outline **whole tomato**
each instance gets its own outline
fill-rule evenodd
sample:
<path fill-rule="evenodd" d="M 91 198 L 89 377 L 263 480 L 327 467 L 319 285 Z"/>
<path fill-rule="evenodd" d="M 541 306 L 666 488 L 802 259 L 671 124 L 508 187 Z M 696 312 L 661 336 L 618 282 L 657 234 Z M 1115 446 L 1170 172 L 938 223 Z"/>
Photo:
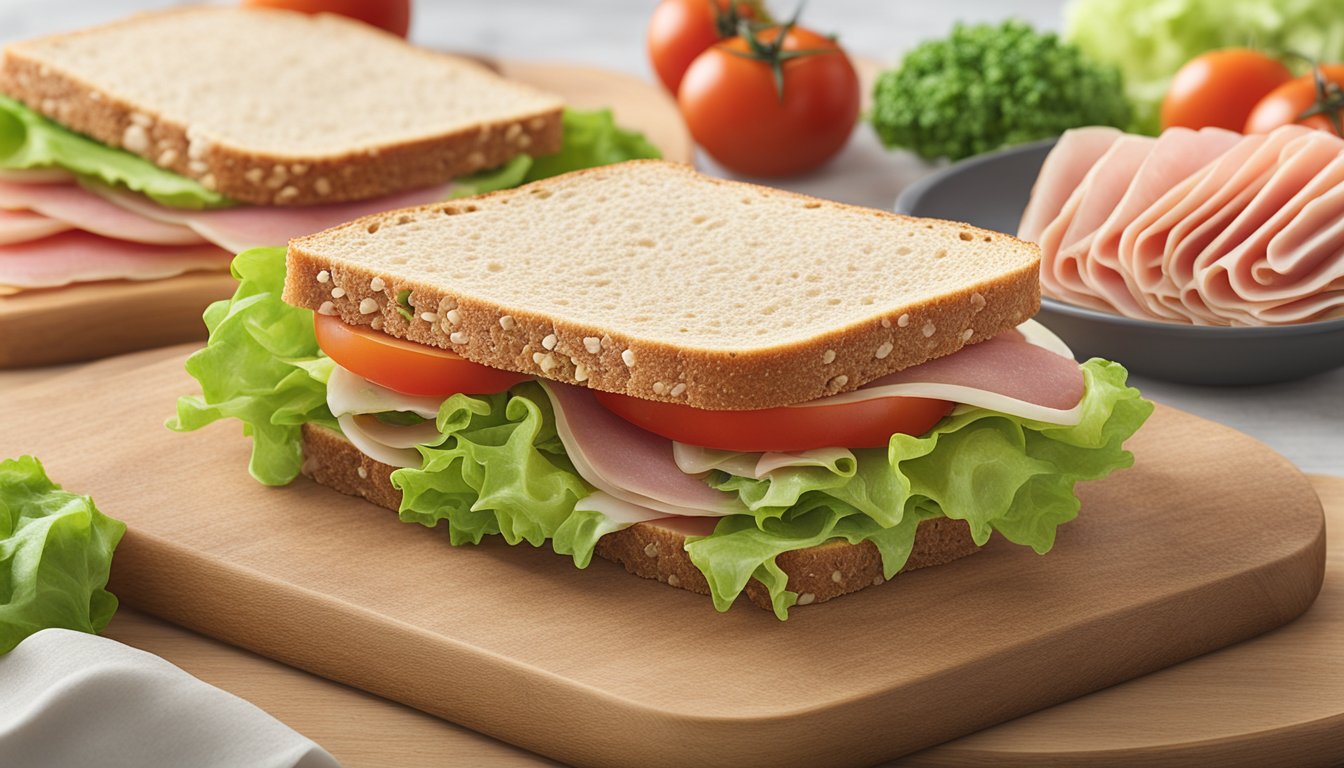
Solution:
<path fill-rule="evenodd" d="M 690 64 L 678 92 L 678 103 L 692 136 L 716 161 L 735 172 L 756 176 L 785 176 L 813 169 L 832 157 L 846 144 L 859 114 L 860 88 L 858 77 L 848 57 L 832 39 L 803 28 L 785 26 L 755 32 L 752 41 L 739 36 L 709 48 Z"/>
<path fill-rule="evenodd" d="M 666 89 L 675 95 L 685 71 L 696 57 L 718 41 L 737 35 L 738 20 L 758 18 L 757 3 L 740 2 L 734 5 L 727 0 L 661 0 L 650 19 L 646 35 L 648 55 L 655 72 Z"/>
<path fill-rule="evenodd" d="M 1332 112 L 1344 121 L 1344 64 L 1319 66 L 1326 91 L 1323 99 L 1315 74 L 1304 75 L 1277 87 L 1260 100 L 1247 118 L 1244 128 L 1245 133 L 1264 133 L 1283 125 L 1298 123 L 1314 128 L 1338 133 L 1336 127 L 1328 115 Z M 1324 113 L 1311 116 L 1305 119 L 1298 118 L 1306 112 L 1319 106 L 1324 107 Z"/>
<path fill-rule="evenodd" d="M 332 13 L 359 20 L 405 38 L 409 30 L 411 0 L 242 0 L 245 6 L 286 9 L 307 13 Z"/>
<path fill-rule="evenodd" d="M 1163 128 L 1179 126 L 1195 129 L 1212 126 L 1240 132 L 1248 117 L 1259 101 L 1277 87 L 1293 79 L 1291 71 L 1278 59 L 1263 53 L 1243 48 L 1230 48 L 1206 53 L 1192 59 L 1176 73 L 1162 104 L 1161 123 Z"/>

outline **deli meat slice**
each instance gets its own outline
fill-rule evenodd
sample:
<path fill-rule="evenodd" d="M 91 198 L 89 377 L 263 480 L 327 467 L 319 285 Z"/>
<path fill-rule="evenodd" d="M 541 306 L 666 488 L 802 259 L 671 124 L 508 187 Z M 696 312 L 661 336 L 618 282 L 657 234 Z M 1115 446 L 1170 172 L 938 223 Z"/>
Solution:
<path fill-rule="evenodd" d="M 14 210 L 26 209 L 65 223 L 80 230 L 110 238 L 150 244 L 167 244 L 184 245 L 205 243 L 204 239 L 188 228 L 149 219 L 112 204 L 73 183 L 16 183 L 0 181 L 0 208 Z"/>
<path fill-rule="evenodd" d="M 1124 136 L 1115 140 L 1071 191 L 1054 187 L 1070 177 L 1044 164 L 1027 211 L 1037 216 L 1068 194 L 1055 217 L 1043 225 L 1025 214 L 1020 234 L 1042 246 L 1041 280 L 1044 294 L 1073 304 L 1149 319 L 1215 325 L 1305 322 L 1344 314 L 1344 138 L 1298 126 L 1284 126 L 1267 134 L 1242 136 L 1214 129 L 1167 131 L 1144 151 L 1145 138 Z M 1056 151 L 1065 151 L 1064 163 L 1079 150 L 1061 141 Z"/>
<path fill-rule="evenodd" d="M 674 461 L 672 441 L 644 430 L 620 418 L 600 404 L 591 391 L 586 388 L 545 381 L 543 385 L 554 408 L 559 435 L 568 455 L 581 476 L 593 486 L 619 500 L 661 512 L 665 515 L 718 516 L 745 511 L 735 495 L 712 489 L 700 479 L 682 472 Z"/>
<path fill-rule="evenodd" d="M 856 390 L 805 403 L 794 407 L 821 406 L 895 396 L 927 397 L 941 399 L 1050 423 L 1069 425 L 1078 423 L 1081 417 L 1079 409 L 1085 388 L 1085 382 L 1081 369 L 1074 360 L 1027 341 L 1019 334 L 1010 332 L 963 348 L 957 352 L 877 379 Z"/>
<path fill-rule="evenodd" d="M 36 240 L 71 229 L 69 224 L 27 210 L 8 210 L 0 208 L 0 246 Z"/>
<path fill-rule="evenodd" d="M 1086 127 L 1065 131 L 1044 161 L 1020 224 L 1019 237 L 1036 243 L 1047 225 L 1059 215 L 1072 190 L 1078 187 L 1088 172 L 1117 139 L 1124 135 L 1120 130 L 1108 127 Z"/>
<path fill-rule="evenodd" d="M 284 246 L 293 238 L 311 234 L 369 215 L 399 208 L 416 206 L 444 200 L 451 190 L 451 185 L 441 185 L 404 192 L 376 199 L 335 204 L 298 207 L 270 207 L 248 206 L 196 211 L 162 206 L 136 193 L 104 186 L 90 186 L 92 190 L 110 202 L 145 219 L 190 229 L 200 237 L 226 250 L 236 252 L 262 246 Z"/>
<path fill-rule="evenodd" d="M 227 268 L 231 254 L 209 244 L 170 246 L 140 244 L 106 238 L 84 232 L 70 231 L 39 240 L 6 246 L 0 250 L 0 285 L 22 288 L 42 288 L 62 286 L 73 283 L 115 279 L 142 280 L 162 279 L 197 270 L 222 270 Z"/>
<path fill-rule="evenodd" d="M 1141 299 L 1133 295 L 1123 274 L 1119 256 L 1119 246 L 1123 233 L 1131 222 L 1155 203 L 1165 192 L 1208 164 L 1229 149 L 1241 139 L 1241 134 L 1217 128 L 1195 131 L 1184 128 L 1173 128 L 1162 133 L 1137 171 L 1121 199 L 1092 237 L 1087 253 L 1077 255 L 1083 265 L 1080 274 L 1084 283 L 1113 309 L 1130 316 L 1141 315 L 1145 309 Z"/>
<path fill-rule="evenodd" d="M 1049 295 L 1077 304 L 1103 310 L 1112 309 L 1104 300 L 1095 294 L 1082 277 L 1083 262 L 1096 231 L 1123 196 L 1131 179 L 1153 148 L 1156 140 L 1146 137 L 1124 135 L 1114 142 L 1071 193 L 1059 216 L 1044 228 L 1038 241 L 1042 250 L 1041 275 L 1042 286 Z"/>

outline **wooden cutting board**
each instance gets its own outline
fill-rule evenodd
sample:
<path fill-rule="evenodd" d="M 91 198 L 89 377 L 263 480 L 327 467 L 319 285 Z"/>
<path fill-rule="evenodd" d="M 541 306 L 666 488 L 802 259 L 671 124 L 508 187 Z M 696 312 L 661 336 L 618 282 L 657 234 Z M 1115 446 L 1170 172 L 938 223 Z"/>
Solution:
<path fill-rule="evenodd" d="M 787 624 L 749 606 L 716 615 L 706 598 L 634 578 L 602 561 L 581 572 L 550 552 L 498 544 L 452 549 L 444 537 L 302 480 L 284 489 L 261 488 L 244 473 L 248 446 L 231 423 L 180 436 L 161 428 L 177 393 L 193 390 L 179 357 L 132 370 L 94 365 L 0 400 L 0 456 L 31 452 L 43 457 L 53 478 L 97 497 L 100 507 L 130 525 L 115 562 L 112 587 L 128 604 L 269 657 L 401 702 L 557 759 L 595 765 L 869 764 L 911 752 L 1260 634 L 1301 614 L 1320 589 L 1325 548 L 1322 508 L 1305 477 L 1249 436 L 1163 407 L 1133 441 L 1135 468 L 1079 489 L 1085 509 L 1047 558 L 997 540 L 973 558 L 912 574 L 832 603 L 798 610 Z"/>
<path fill-rule="evenodd" d="M 147 282 L 107 281 L 0 297 L 0 369 L 71 362 L 206 338 L 200 315 L 211 301 L 230 296 L 236 284 L 226 272 L 193 274 Z M 561 95 L 570 105 L 585 109 L 610 107 L 621 125 L 643 131 L 668 159 L 691 163 L 694 158 L 694 146 L 673 100 L 655 83 L 625 74 L 585 66 L 559 63 L 503 60 L 490 62 L 502 75 Z"/>
<path fill-rule="evenodd" d="M 1310 479 L 1325 507 L 1328 540 L 1327 569 L 1322 591 L 1305 616 L 1263 636 L 900 759 L 890 768 L 960 768 L 1026 765 L 1101 768 L 1208 765 L 1223 768 L 1257 768 L 1278 764 L 1320 768 L 1344 764 L 1344 477 L 1315 476 Z M 347 768 L 395 765 L 405 768 L 434 768 L 449 754 L 455 763 L 483 768 L 555 766 L 552 761 L 398 704 L 317 677 L 199 635 L 124 607 L 104 634 L 163 657 L 199 678 L 244 698 L 321 744 Z"/>

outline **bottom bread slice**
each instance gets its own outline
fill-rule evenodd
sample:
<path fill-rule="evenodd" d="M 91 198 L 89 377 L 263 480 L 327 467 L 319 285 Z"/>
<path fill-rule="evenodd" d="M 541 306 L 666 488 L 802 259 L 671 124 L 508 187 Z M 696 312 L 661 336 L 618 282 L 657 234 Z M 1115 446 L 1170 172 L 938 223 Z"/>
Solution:
<path fill-rule="evenodd" d="M 778 555 L 776 563 L 788 576 L 788 589 L 799 594 L 798 605 L 814 604 L 884 582 L 881 557 L 872 543 L 850 544 L 839 539 L 821 545 Z M 390 474 L 396 469 L 366 456 L 334 430 L 306 423 L 302 428 L 304 457 L 303 474 L 320 484 L 346 494 L 361 497 L 395 512 L 400 507 L 401 493 L 391 485 Z M 594 554 L 622 565 L 629 573 L 708 596 L 708 583 L 683 548 L 687 534 L 654 521 L 635 525 L 600 538 Z M 920 522 L 910 556 L 901 572 L 948 563 L 979 551 L 964 521 L 936 518 Z M 762 608 L 772 610 L 768 591 L 762 583 L 752 578 L 745 591 L 749 601 Z"/>

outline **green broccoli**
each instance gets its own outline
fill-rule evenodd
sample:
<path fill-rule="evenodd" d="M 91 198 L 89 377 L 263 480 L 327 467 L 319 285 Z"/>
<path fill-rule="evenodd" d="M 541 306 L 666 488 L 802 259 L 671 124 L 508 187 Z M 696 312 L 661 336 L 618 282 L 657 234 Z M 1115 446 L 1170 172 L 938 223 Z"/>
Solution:
<path fill-rule="evenodd" d="M 870 119 L 884 145 L 909 149 L 928 159 L 947 157 L 955 160 L 1006 146 L 1054 136 L 1067 129 L 1087 125 L 1128 126 L 1132 109 L 1125 96 L 1118 69 L 1088 61 L 1077 47 L 1060 41 L 1054 33 L 1040 33 L 1021 21 L 1009 21 L 999 25 L 955 26 L 949 39 L 925 42 L 909 52 L 898 68 L 881 73 L 876 83 Z"/>

